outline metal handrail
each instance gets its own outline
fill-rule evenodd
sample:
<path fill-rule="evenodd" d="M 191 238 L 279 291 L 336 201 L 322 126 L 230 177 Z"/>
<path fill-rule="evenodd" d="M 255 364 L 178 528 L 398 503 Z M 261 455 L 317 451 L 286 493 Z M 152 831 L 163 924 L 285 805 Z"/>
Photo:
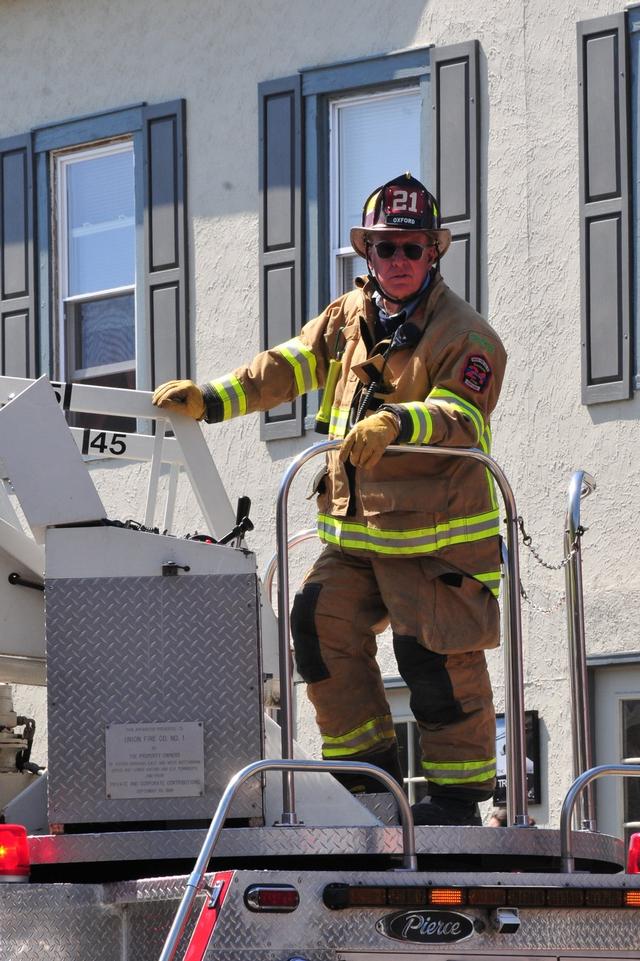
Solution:
<path fill-rule="evenodd" d="M 408 800 L 402 789 L 392 776 L 373 764 L 362 762 L 324 761 L 305 759 L 266 759 L 254 762 L 244 767 L 229 781 L 218 805 L 204 841 L 162 950 L 159 961 L 170 961 L 174 958 L 181 938 L 190 917 L 194 901 L 202 887 L 207 867 L 227 816 L 232 801 L 240 786 L 251 776 L 268 770 L 299 771 L 331 773 L 337 772 L 367 774 L 381 781 L 393 795 L 398 805 L 402 828 L 404 870 L 417 872 L 417 859 L 413 818 Z"/>
<path fill-rule="evenodd" d="M 596 488 L 595 479 L 589 474 L 579 469 L 572 474 L 569 487 L 564 539 L 565 556 L 571 557 L 565 568 L 565 582 L 569 661 L 569 674 L 573 724 L 572 728 L 573 770 L 574 779 L 593 767 L 590 727 L 583 596 L 580 511 L 582 499 L 590 495 Z M 580 798 L 578 819 L 583 830 L 596 831 L 595 804 L 593 785 L 589 783 Z"/>
<path fill-rule="evenodd" d="M 507 516 L 507 582 L 516 588 L 508 591 L 508 617 L 505 627 L 505 723 L 510 750 L 507 755 L 507 809 L 509 825 L 529 828 L 526 769 L 520 594 L 517 586 L 520 582 L 518 543 L 518 516 L 513 492 L 502 470 L 490 456 L 475 448 L 455 448 L 426 445 L 411 448 L 411 454 L 467 458 L 481 462 L 495 478 L 504 500 Z M 277 503 L 276 520 L 277 549 L 279 666 L 281 689 L 281 733 L 283 758 L 293 758 L 293 718 L 292 665 L 290 645 L 290 630 L 287 503 L 291 483 L 302 466 L 311 458 L 341 446 L 341 439 L 319 442 L 299 454 L 288 467 L 281 482 Z M 297 824 L 293 771 L 283 772 L 283 801 L 282 824 Z M 407 453 L 407 446 L 390 445 L 385 453 Z"/>
<path fill-rule="evenodd" d="M 560 820 L 561 862 L 561 871 L 565 873 L 573 873 L 575 869 L 575 860 L 573 856 L 573 838 L 571 828 L 572 815 L 576 801 L 582 790 L 598 778 L 606 775 L 640 777 L 640 765 L 626 764 L 600 765 L 584 772 L 575 780 L 566 795 L 562 806 Z"/>
<path fill-rule="evenodd" d="M 262 577 L 262 581 L 269 601 L 273 607 L 273 582 L 277 566 L 277 552 L 275 552 L 270 559 Z M 317 527 L 301 530 L 290 536 L 287 542 L 288 551 L 306 540 L 318 538 Z"/>

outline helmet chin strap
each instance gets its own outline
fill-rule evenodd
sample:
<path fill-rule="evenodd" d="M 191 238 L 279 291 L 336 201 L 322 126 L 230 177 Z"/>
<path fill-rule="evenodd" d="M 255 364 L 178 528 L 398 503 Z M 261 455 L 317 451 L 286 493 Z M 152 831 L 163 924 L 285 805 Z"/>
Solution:
<path fill-rule="evenodd" d="M 414 292 L 403 298 L 399 298 L 385 291 L 375 274 L 371 264 L 368 254 L 366 259 L 368 270 L 368 277 L 379 294 L 383 297 L 385 301 L 398 305 L 400 309 L 415 298 L 418 292 L 425 282 L 426 276 Z M 433 272 L 437 272 L 439 269 L 440 258 L 438 253 L 436 259 L 432 265 L 427 276 Z"/>

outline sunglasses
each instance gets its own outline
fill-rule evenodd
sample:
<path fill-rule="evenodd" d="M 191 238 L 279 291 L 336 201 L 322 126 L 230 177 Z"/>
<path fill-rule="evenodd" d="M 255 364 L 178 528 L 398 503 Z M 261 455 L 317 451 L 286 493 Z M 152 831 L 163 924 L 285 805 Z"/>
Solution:
<path fill-rule="evenodd" d="M 425 251 L 435 245 L 424 245 L 410 242 L 397 245 L 388 241 L 378 242 L 370 245 L 374 247 L 379 258 L 384 260 L 392 258 L 398 250 L 401 250 L 407 259 L 413 261 L 417 261 L 421 259 Z"/>

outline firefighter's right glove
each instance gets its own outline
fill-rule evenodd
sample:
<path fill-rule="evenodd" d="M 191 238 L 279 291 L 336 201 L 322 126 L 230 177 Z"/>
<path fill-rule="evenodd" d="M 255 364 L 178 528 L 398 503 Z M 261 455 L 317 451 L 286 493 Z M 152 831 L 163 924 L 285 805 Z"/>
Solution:
<path fill-rule="evenodd" d="M 345 462 L 348 458 L 355 467 L 370 469 L 378 463 L 387 447 L 397 438 L 400 428 L 399 418 L 389 410 L 377 412 L 365 418 L 354 426 L 344 439 L 340 449 L 340 461 Z"/>
<path fill-rule="evenodd" d="M 154 392 L 152 400 L 154 405 L 192 418 L 196 420 L 202 420 L 205 414 L 205 403 L 203 393 L 200 387 L 190 380 L 173 380 L 160 385 Z"/>

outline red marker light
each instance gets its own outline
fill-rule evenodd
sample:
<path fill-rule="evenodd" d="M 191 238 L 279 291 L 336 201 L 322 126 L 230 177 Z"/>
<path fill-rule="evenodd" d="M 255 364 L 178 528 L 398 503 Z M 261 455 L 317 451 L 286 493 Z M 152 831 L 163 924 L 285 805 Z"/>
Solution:
<path fill-rule="evenodd" d="M 0 882 L 15 881 L 23 881 L 29 877 L 30 867 L 28 845 L 26 829 L 21 825 L 14 825 L 2 824 L 0 828 Z"/>
<path fill-rule="evenodd" d="M 630 836 L 628 850 L 626 873 L 631 874 L 640 874 L 640 833 L 635 833 Z"/>
<path fill-rule="evenodd" d="M 245 904 L 249 910 L 257 912 L 291 912 L 299 906 L 299 893 L 293 886 L 284 884 L 280 885 L 264 885 L 252 885 L 247 888 L 244 895 Z"/>

